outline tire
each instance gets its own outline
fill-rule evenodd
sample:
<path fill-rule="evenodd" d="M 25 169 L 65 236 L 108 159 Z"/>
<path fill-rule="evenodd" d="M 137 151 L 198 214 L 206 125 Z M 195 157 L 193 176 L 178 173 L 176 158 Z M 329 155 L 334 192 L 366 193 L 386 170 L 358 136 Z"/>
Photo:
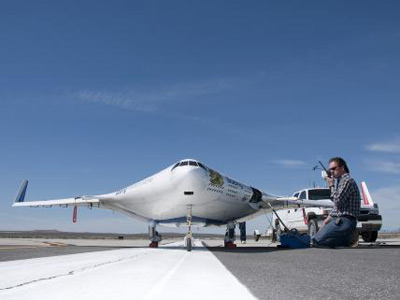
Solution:
<path fill-rule="evenodd" d="M 309 219 L 308 226 L 308 235 L 311 237 L 309 238 L 313 238 L 318 231 L 319 230 L 318 223 L 316 219 L 311 219 L 310 221 Z"/>
<path fill-rule="evenodd" d="M 191 238 L 187 238 L 186 243 L 186 247 L 188 252 L 189 250 L 189 253 L 192 249 L 192 240 Z"/>
<path fill-rule="evenodd" d="M 364 242 L 374 242 L 376 241 L 378 236 L 378 232 L 376 231 L 370 231 L 368 232 L 361 232 L 361 235 Z"/>

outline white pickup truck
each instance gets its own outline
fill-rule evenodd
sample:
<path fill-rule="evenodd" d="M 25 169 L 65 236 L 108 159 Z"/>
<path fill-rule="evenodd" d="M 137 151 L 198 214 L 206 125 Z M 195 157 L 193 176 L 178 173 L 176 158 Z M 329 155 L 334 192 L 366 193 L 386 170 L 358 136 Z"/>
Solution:
<path fill-rule="evenodd" d="M 275 210 L 285 225 L 290 229 L 295 228 L 301 233 L 308 233 L 311 237 L 318 231 L 321 226 L 323 221 L 329 214 L 331 210 L 330 208 L 316 207 L 299 207 L 296 208 L 284 207 Z M 382 217 L 379 213 L 378 205 L 373 202 L 365 182 L 361 182 L 361 196 L 362 194 L 360 213 L 358 217 L 357 229 L 365 242 L 375 242 L 382 225 Z M 326 200 L 330 200 L 330 189 L 326 188 L 309 188 L 294 193 L 293 196 L 305 200 L 309 200 L 326 202 Z M 272 236 L 273 241 L 279 240 L 280 234 L 284 229 L 275 215 L 273 214 L 271 225 L 267 232 L 267 236 Z"/>

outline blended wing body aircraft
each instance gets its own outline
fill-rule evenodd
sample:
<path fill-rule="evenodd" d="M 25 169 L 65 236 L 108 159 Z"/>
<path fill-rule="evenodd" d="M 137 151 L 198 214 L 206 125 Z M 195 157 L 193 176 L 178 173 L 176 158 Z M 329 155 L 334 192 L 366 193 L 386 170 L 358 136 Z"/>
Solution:
<path fill-rule="evenodd" d="M 291 205 L 302 205 L 317 206 L 315 200 L 308 204 L 306 200 L 302 200 L 292 197 L 279 197 L 268 194 L 248 185 L 239 182 L 212 169 L 193 159 L 185 159 L 145 179 L 123 189 L 112 193 L 53 200 L 24 202 L 28 181 L 23 181 L 13 207 L 66 206 L 74 206 L 73 220 L 76 221 L 77 206 L 95 207 L 113 210 L 149 223 L 150 247 L 157 247 L 161 237 L 156 230 L 156 225 L 171 226 L 187 226 L 187 233 L 185 239 L 185 245 L 189 252 L 192 248 L 192 237 L 191 226 L 227 225 L 227 234 L 225 238 L 225 246 L 234 248 L 234 232 L 235 224 L 248 220 L 274 206 Z M 321 203 L 318 206 L 333 206 L 329 203 Z"/>

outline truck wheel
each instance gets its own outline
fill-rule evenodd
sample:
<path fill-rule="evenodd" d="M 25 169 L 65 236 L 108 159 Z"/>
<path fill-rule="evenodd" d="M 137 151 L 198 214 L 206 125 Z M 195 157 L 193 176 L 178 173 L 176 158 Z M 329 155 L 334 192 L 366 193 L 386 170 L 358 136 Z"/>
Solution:
<path fill-rule="evenodd" d="M 318 231 L 319 229 L 318 224 L 316 219 L 311 219 L 310 221 L 309 219 L 308 226 L 308 234 L 312 239 Z"/>
<path fill-rule="evenodd" d="M 365 242 L 375 242 L 378 236 L 378 232 L 376 231 L 371 231 L 367 232 L 362 232 L 361 234 L 362 238 L 364 241 Z"/>

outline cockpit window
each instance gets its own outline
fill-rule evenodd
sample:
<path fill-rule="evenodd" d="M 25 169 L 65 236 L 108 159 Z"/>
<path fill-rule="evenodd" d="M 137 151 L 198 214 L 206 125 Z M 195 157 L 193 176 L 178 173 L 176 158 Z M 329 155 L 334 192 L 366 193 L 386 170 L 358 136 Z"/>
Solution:
<path fill-rule="evenodd" d="M 206 171 L 209 169 L 204 165 L 199 162 L 190 160 L 185 160 L 187 161 L 182 161 L 175 164 L 171 169 L 171 171 L 178 167 L 183 166 L 196 166 L 200 167 Z"/>

